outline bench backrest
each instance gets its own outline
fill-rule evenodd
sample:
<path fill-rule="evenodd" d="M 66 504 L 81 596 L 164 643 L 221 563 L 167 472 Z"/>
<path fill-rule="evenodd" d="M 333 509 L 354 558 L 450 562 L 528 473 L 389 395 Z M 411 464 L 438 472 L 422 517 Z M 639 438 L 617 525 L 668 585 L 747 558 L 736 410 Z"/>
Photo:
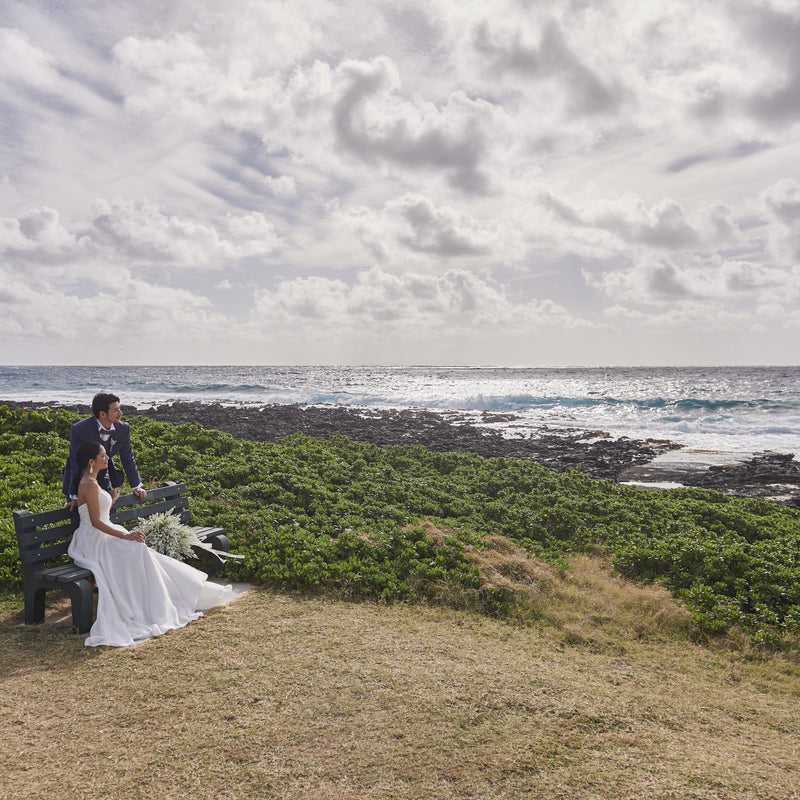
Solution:
<path fill-rule="evenodd" d="M 78 510 L 71 512 L 65 507 L 55 510 L 33 514 L 23 510 L 13 512 L 17 541 L 24 574 L 49 562 L 57 560 L 66 555 L 73 534 L 79 523 Z M 110 515 L 111 522 L 130 528 L 135 526 L 138 521 L 157 513 L 172 512 L 184 523 L 191 522 L 191 514 L 188 507 L 189 499 L 185 495 L 186 488 L 184 483 L 169 482 L 163 486 L 147 491 L 147 500 L 143 505 L 134 494 L 119 496 Z"/>
<path fill-rule="evenodd" d="M 77 510 L 71 513 L 65 507 L 57 510 L 35 514 L 25 511 L 14 511 L 13 515 L 23 573 L 24 576 L 30 571 L 36 569 L 38 565 L 57 560 L 66 554 L 74 531 L 78 527 L 79 519 Z"/>

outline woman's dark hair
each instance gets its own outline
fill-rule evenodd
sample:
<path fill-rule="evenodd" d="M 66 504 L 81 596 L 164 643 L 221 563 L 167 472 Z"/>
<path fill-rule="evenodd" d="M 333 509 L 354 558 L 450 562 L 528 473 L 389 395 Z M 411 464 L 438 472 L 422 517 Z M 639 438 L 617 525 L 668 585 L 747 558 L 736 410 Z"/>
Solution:
<path fill-rule="evenodd" d="M 104 449 L 102 443 L 89 441 L 90 442 L 83 442 L 78 448 L 76 454 L 76 460 L 79 467 L 82 471 L 86 468 L 90 460 L 95 459 L 99 454 L 101 449 Z"/>

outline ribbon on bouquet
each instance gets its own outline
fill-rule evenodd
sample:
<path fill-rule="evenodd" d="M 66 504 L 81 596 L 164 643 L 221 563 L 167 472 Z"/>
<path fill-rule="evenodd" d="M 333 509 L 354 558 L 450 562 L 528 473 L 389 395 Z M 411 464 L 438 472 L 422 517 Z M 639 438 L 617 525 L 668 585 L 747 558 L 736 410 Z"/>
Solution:
<path fill-rule="evenodd" d="M 228 558 L 243 559 L 245 555 L 239 554 L 234 554 L 224 551 L 214 549 L 211 543 L 201 540 L 195 536 L 192 546 L 201 548 L 215 555 L 223 565 Z"/>

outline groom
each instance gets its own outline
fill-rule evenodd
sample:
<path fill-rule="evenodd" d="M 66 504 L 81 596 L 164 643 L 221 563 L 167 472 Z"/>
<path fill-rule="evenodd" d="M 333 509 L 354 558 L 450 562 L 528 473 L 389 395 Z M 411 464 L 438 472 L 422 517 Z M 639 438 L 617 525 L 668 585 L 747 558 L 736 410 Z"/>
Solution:
<path fill-rule="evenodd" d="M 124 481 L 123 473 L 113 462 L 113 457 L 118 456 L 133 492 L 141 501 L 145 501 L 147 495 L 140 478 L 130 440 L 130 426 L 126 423 L 121 422 L 122 414 L 119 397 L 109 393 L 99 393 L 93 398 L 92 405 L 93 416 L 73 424 L 70 431 L 70 450 L 63 474 L 63 492 L 67 499 L 67 506 L 72 510 L 76 507 L 78 486 L 81 475 L 76 459 L 77 450 L 83 442 L 94 441 L 102 443 L 109 457 L 108 467 L 100 472 L 97 478 L 99 485 L 111 494 L 114 502 L 119 494 L 118 488 Z"/>

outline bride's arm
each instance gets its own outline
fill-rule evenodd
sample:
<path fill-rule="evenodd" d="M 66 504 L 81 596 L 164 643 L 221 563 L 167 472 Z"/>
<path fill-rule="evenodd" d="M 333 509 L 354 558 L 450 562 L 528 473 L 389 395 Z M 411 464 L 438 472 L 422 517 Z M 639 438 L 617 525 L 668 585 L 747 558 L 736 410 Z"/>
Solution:
<path fill-rule="evenodd" d="M 79 490 L 79 504 L 83 498 L 86 503 L 90 520 L 94 528 L 115 537 L 132 541 L 144 542 L 146 538 L 144 534 L 135 529 L 131 531 L 126 531 L 120 526 L 114 526 L 104 521 L 101 516 L 100 509 L 100 491 L 104 491 L 97 486 L 95 491 L 87 490 L 83 490 L 84 498 L 80 496 L 81 492 Z"/>

